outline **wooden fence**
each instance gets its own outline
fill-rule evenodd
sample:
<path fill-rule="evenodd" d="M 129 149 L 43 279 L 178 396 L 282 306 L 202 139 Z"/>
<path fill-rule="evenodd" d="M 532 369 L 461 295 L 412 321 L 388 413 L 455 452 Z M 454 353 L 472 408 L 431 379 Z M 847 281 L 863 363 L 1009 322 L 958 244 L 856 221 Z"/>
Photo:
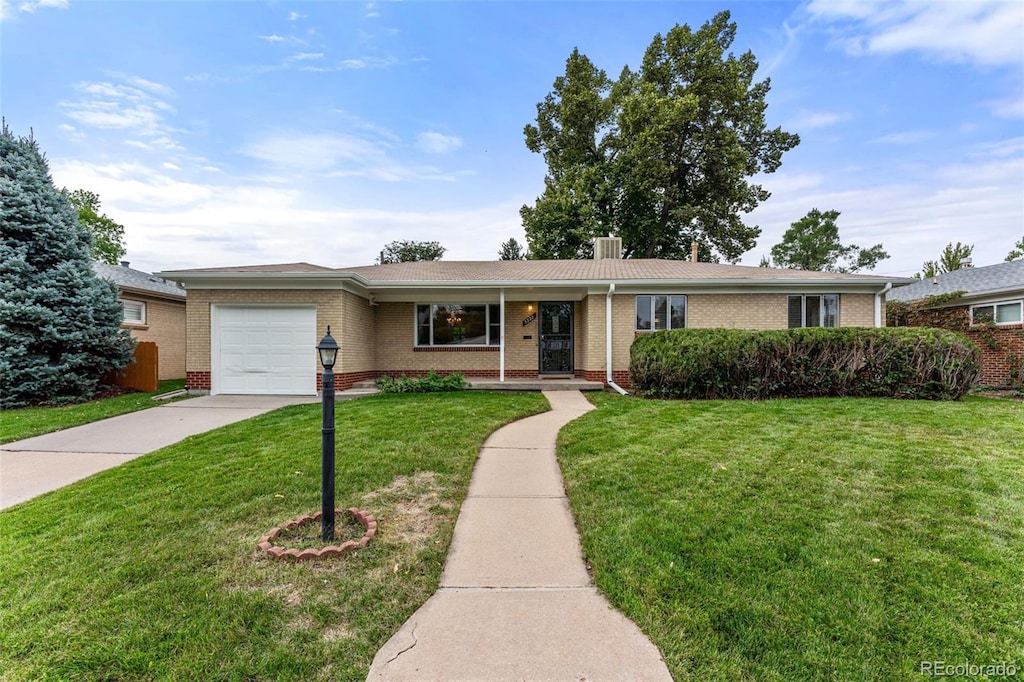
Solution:
<path fill-rule="evenodd" d="M 159 382 L 159 372 L 158 349 L 156 342 L 149 341 L 147 342 L 138 342 L 135 349 L 132 362 L 120 372 L 112 372 L 104 377 L 104 382 L 116 385 L 123 386 L 146 392 L 152 392 L 158 390 Z"/>

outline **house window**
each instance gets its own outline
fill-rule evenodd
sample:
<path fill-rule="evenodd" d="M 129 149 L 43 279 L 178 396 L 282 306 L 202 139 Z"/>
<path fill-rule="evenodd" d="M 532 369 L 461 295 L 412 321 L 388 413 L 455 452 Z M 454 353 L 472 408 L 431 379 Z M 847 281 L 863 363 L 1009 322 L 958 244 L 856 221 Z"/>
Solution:
<path fill-rule="evenodd" d="M 823 327 L 834 328 L 839 326 L 839 294 L 825 294 L 823 295 L 792 295 L 788 297 L 788 328 L 813 327 Z"/>
<path fill-rule="evenodd" d="M 1020 324 L 1024 319 L 1022 315 L 1022 301 L 1004 301 L 971 307 L 971 324 Z"/>
<path fill-rule="evenodd" d="M 146 307 L 144 302 L 136 301 L 122 300 L 123 318 L 123 322 L 133 324 L 145 324 L 146 318 Z"/>
<path fill-rule="evenodd" d="M 468 345 L 500 345 L 500 304 L 469 305 L 454 304 L 421 304 L 416 306 L 416 346 Z"/>
<path fill-rule="evenodd" d="M 640 331 L 651 331 L 669 329 L 680 329 L 686 327 L 686 295 L 637 295 L 636 300 L 636 323 L 635 330 Z"/>

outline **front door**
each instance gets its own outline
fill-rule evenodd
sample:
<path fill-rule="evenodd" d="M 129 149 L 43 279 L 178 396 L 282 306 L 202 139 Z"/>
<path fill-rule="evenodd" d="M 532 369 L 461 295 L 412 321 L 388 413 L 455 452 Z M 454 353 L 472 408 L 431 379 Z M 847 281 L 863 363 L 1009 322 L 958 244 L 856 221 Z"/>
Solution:
<path fill-rule="evenodd" d="M 539 374 L 574 374 L 573 346 L 573 314 L 574 304 L 570 302 L 540 302 L 539 307 L 540 326 L 539 351 Z"/>

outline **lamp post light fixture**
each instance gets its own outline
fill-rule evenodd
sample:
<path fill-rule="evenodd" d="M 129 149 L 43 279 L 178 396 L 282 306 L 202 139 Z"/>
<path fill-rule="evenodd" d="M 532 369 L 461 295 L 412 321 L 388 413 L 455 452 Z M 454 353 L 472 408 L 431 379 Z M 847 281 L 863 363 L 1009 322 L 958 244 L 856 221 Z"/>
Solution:
<path fill-rule="evenodd" d="M 335 397 L 333 368 L 336 362 L 339 346 L 332 336 L 328 325 L 326 334 L 317 346 L 321 363 L 324 369 L 322 380 L 322 474 L 321 519 L 322 539 L 326 541 L 334 540 L 335 530 Z"/>

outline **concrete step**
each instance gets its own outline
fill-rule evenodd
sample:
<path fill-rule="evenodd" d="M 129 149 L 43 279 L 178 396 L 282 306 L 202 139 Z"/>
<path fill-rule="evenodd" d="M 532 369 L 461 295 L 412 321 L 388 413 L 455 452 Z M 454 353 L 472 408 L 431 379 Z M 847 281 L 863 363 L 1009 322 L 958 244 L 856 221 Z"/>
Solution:
<path fill-rule="evenodd" d="M 482 390 L 535 391 L 599 391 L 604 389 L 603 382 L 571 378 L 538 378 L 534 379 L 520 378 L 510 378 L 502 382 L 497 379 L 485 378 L 467 378 L 471 390 Z M 353 389 L 371 389 L 376 387 L 374 380 L 357 382 L 353 385 Z"/>

